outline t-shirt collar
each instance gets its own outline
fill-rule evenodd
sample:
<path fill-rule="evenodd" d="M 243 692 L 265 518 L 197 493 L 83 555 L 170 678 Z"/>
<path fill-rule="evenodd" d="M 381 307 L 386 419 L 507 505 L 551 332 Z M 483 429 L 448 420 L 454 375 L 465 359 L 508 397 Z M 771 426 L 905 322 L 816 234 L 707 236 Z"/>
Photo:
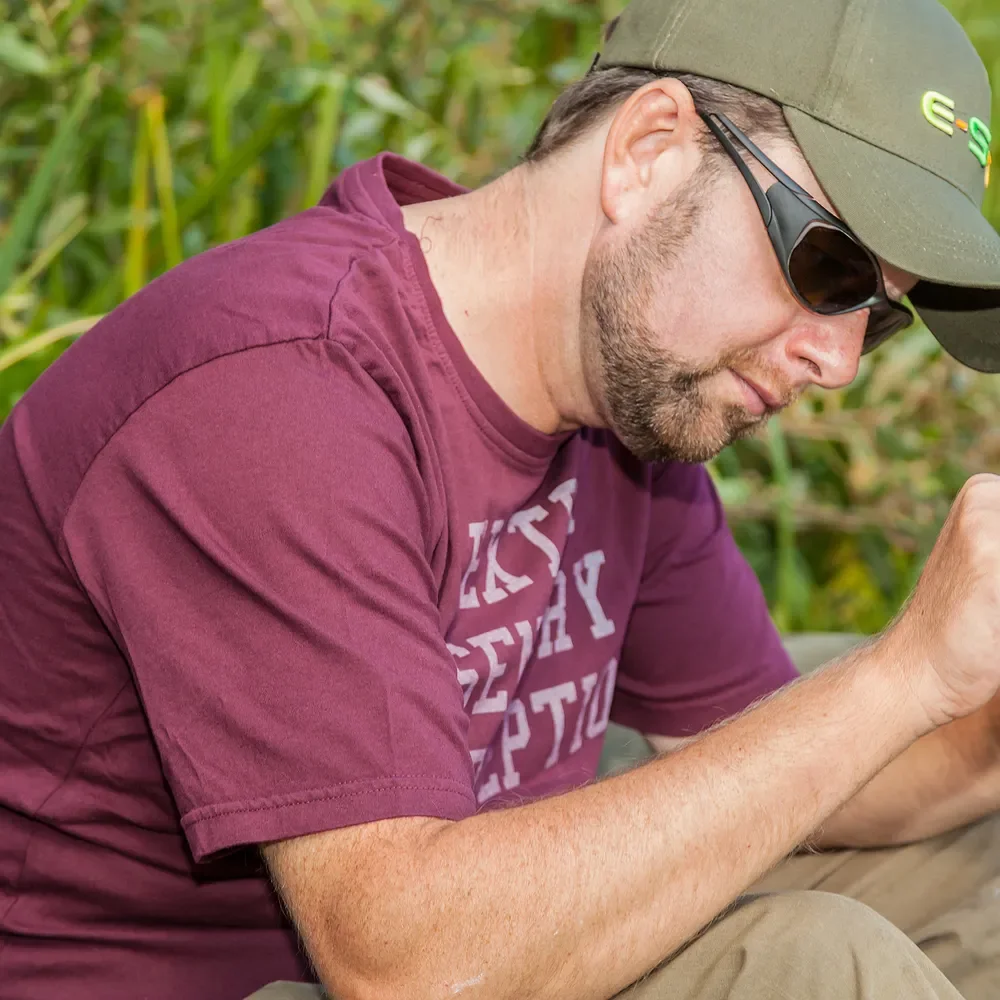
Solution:
<path fill-rule="evenodd" d="M 519 450 L 536 459 L 549 460 L 573 432 L 548 435 L 536 429 L 516 415 L 489 384 L 469 357 L 447 319 L 417 239 L 405 226 L 401 206 L 457 196 L 469 190 L 428 168 L 394 153 L 383 153 L 346 169 L 323 197 L 321 204 L 357 211 L 381 221 L 396 233 L 408 255 L 419 292 L 426 304 L 433 330 L 472 402 L 501 435 Z"/>

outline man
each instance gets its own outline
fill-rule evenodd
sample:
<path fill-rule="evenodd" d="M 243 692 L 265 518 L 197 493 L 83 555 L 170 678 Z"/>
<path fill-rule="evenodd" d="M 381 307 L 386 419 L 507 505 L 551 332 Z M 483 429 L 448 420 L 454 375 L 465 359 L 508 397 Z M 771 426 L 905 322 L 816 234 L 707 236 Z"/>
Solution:
<path fill-rule="evenodd" d="M 933 957 L 971 998 L 997 995 L 1000 914 L 989 879 L 1000 873 L 1000 838 L 987 816 L 999 806 L 1000 480 L 979 476 L 963 490 L 910 604 L 885 634 L 797 684 L 748 567 L 737 554 L 702 462 L 813 386 L 840 388 L 854 378 L 860 355 L 911 322 L 905 293 L 953 355 L 980 369 L 1000 368 L 1000 241 L 979 213 L 988 161 L 990 96 L 982 66 L 960 28 L 934 0 L 633 0 L 589 74 L 557 102 L 524 163 L 481 191 L 465 193 L 428 170 L 388 154 L 345 171 L 316 209 L 179 267 L 115 311 L 38 381 L 0 432 L 0 513 L 4 534 L 0 623 L 0 980 L 5 998 L 240 998 L 275 980 L 319 980 L 338 998 L 636 998 L 958 996 Z M 593 784 L 608 716 L 645 731 L 664 754 L 647 765 Z M 912 847 L 792 857 L 755 896 L 743 892 L 798 846 L 899 845 Z M 848 892 L 870 901 L 914 934 L 924 951 Z M 317 995 L 311 986 L 271 986 L 262 996 Z"/>

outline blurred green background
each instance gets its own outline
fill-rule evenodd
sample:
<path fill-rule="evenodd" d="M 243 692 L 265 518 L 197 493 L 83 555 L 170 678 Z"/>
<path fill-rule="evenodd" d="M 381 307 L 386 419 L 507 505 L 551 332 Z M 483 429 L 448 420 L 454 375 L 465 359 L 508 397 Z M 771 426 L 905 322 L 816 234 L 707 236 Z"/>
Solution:
<path fill-rule="evenodd" d="M 583 74 L 599 44 L 601 25 L 621 10 L 622 0 L 112 0 L 0 0 L 0 420 L 47 365 L 99 317 L 167 268 L 213 245 L 241 236 L 314 203 L 339 169 L 386 148 L 420 160 L 468 185 L 479 184 L 517 161 L 561 86 Z M 915 329 L 864 361 L 860 378 L 847 392 L 810 394 L 760 438 L 729 449 L 712 466 L 740 543 L 764 583 L 776 619 L 783 630 L 878 630 L 906 598 L 957 488 L 973 471 L 1000 471 L 1000 381 L 966 371 L 942 355 L 925 329 Z M 1000 84 L 1000 0 L 952 0 L 951 4 Z M 1000 224 L 1000 180 L 988 195 L 987 212 Z"/>

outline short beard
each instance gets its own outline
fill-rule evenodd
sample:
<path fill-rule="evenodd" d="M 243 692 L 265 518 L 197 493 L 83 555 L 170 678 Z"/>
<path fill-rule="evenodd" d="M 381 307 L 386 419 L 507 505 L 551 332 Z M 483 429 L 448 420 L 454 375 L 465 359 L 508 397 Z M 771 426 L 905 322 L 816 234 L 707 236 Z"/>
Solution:
<path fill-rule="evenodd" d="M 707 379 L 730 368 L 761 368 L 752 351 L 732 351 L 710 367 L 696 370 L 656 344 L 654 335 L 645 319 L 652 304 L 654 280 L 662 281 L 692 239 L 704 211 L 713 176 L 696 177 L 683 187 L 620 249 L 590 256 L 584 275 L 583 317 L 593 332 L 589 345 L 591 368 L 599 370 L 599 386 L 590 385 L 593 396 L 603 404 L 601 416 L 628 450 L 641 460 L 651 462 L 678 461 L 696 464 L 713 458 L 732 441 L 752 435 L 770 414 L 757 419 L 736 404 L 714 409 L 704 397 L 703 386 Z"/>

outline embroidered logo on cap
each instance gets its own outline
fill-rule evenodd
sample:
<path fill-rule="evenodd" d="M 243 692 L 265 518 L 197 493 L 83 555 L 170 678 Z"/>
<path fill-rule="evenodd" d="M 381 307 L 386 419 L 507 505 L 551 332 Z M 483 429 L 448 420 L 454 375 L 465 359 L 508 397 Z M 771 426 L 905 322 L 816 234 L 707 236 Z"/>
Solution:
<path fill-rule="evenodd" d="M 955 101 L 938 92 L 928 91 L 922 97 L 922 110 L 925 118 L 933 126 L 949 136 L 954 136 L 956 129 L 968 134 L 969 138 L 968 148 L 984 168 L 986 172 L 985 184 L 989 187 L 992 161 L 991 149 L 992 135 L 989 126 L 978 117 L 970 117 L 967 121 L 957 115 Z"/>

